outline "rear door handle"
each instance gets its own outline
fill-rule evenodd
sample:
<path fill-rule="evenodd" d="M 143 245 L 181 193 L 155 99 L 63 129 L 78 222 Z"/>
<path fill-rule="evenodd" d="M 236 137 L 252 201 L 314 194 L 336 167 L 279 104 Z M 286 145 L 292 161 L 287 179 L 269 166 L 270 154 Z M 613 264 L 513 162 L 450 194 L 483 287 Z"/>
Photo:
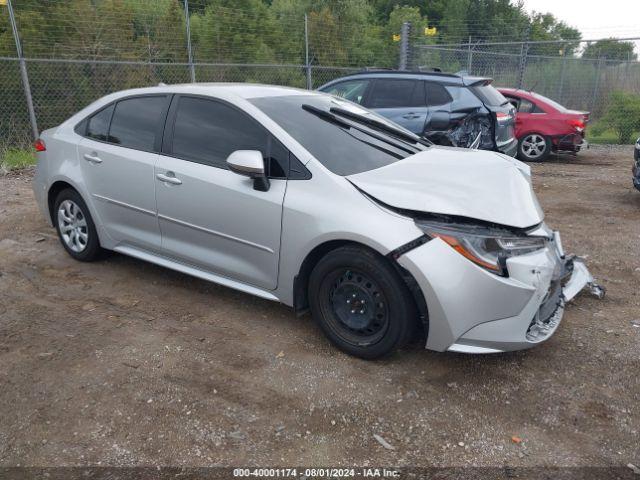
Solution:
<path fill-rule="evenodd" d="M 421 116 L 421 114 L 413 113 L 408 113 L 402 116 L 402 117 L 406 119 L 413 119 L 420 118 Z"/>
<path fill-rule="evenodd" d="M 174 173 L 172 172 L 168 172 L 165 174 L 160 173 L 156 174 L 156 178 L 161 181 L 175 185 L 181 185 L 182 181 L 180 179 L 176 178 Z"/>
<path fill-rule="evenodd" d="M 102 159 L 99 158 L 95 153 L 91 154 L 85 153 L 83 156 L 85 160 L 89 161 L 89 162 L 97 164 L 102 163 Z"/>

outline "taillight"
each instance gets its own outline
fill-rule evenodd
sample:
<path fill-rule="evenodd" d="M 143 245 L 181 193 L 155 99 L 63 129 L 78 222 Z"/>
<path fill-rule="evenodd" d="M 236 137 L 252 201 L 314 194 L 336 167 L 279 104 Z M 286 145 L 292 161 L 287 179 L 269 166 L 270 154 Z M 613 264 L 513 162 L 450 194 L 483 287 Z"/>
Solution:
<path fill-rule="evenodd" d="M 584 121 L 576 119 L 570 119 L 569 121 L 568 119 L 568 124 L 573 127 L 577 130 L 581 131 L 585 129 L 585 125 Z"/>
<path fill-rule="evenodd" d="M 513 117 L 511 115 L 503 112 L 497 112 L 496 114 L 496 118 L 498 122 L 504 122 L 509 120 Z"/>
<path fill-rule="evenodd" d="M 34 142 L 34 147 L 37 152 L 41 152 L 46 151 L 46 146 L 43 140 L 39 138 Z"/>

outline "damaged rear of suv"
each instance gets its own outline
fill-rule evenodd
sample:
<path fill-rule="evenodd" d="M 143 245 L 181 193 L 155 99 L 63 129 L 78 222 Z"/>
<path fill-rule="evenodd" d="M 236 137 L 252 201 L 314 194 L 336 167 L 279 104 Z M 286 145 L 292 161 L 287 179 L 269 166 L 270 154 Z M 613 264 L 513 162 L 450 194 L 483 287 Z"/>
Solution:
<path fill-rule="evenodd" d="M 514 157 L 518 148 L 515 133 L 515 110 L 505 97 L 491 85 L 492 79 L 436 72 L 414 72 L 382 70 L 363 72 L 334 80 L 319 88 L 321 91 L 339 96 L 373 110 L 416 134 L 426 138 L 439 145 L 473 148 L 497 151 Z"/>

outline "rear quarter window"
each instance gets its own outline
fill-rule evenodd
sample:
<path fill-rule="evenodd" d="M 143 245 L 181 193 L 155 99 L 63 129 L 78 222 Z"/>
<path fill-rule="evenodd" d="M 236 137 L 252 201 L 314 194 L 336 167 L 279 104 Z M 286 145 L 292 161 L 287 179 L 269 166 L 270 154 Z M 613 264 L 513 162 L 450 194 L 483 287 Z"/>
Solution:
<path fill-rule="evenodd" d="M 497 89 L 490 85 L 482 85 L 478 86 L 470 87 L 470 90 L 474 92 L 486 106 L 500 106 L 508 102 L 508 101 Z"/>
<path fill-rule="evenodd" d="M 101 141 L 108 141 L 108 132 L 111 119 L 114 109 L 114 105 L 110 105 L 92 116 L 87 121 L 86 136 L 93 139 Z"/>

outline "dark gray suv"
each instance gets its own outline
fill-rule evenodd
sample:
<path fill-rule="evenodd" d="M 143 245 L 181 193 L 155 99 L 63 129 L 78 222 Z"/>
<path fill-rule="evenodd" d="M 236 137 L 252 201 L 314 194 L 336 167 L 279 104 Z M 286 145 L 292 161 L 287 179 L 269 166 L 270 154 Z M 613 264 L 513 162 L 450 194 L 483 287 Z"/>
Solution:
<path fill-rule="evenodd" d="M 515 110 L 505 97 L 491 85 L 492 79 L 436 72 L 414 72 L 382 70 L 361 72 L 334 80 L 322 86 L 318 90 L 345 98 L 372 110 L 401 125 L 414 133 L 425 137 L 437 144 L 498 151 L 514 157 L 517 150 L 517 140 L 515 136 Z"/>

